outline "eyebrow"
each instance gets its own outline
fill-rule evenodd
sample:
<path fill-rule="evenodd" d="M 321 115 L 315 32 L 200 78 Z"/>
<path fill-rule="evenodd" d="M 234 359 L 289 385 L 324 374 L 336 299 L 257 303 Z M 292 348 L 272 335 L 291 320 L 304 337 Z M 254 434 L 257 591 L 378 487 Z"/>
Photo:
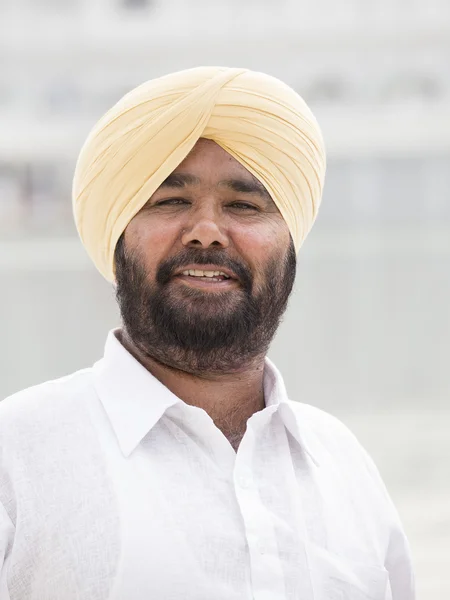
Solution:
<path fill-rule="evenodd" d="M 223 187 L 238 193 L 258 194 L 259 195 L 267 200 L 272 201 L 271 196 L 262 183 L 261 183 L 251 174 L 251 180 L 236 178 L 232 178 L 220 181 L 218 184 L 219 187 Z M 162 183 L 159 187 L 159 189 L 166 188 L 183 188 L 190 185 L 199 185 L 201 181 L 200 177 L 185 173 L 171 173 Z"/>
<path fill-rule="evenodd" d="M 181 188 L 185 187 L 189 185 L 197 185 L 201 183 L 201 179 L 191 174 L 179 173 L 172 173 L 162 182 L 159 188 Z"/>
<path fill-rule="evenodd" d="M 272 200 L 271 196 L 263 185 L 252 175 L 252 180 L 246 180 L 234 178 L 220 181 L 218 186 L 225 187 L 235 192 L 242 193 L 249 193 L 258 194 L 268 200 Z"/>

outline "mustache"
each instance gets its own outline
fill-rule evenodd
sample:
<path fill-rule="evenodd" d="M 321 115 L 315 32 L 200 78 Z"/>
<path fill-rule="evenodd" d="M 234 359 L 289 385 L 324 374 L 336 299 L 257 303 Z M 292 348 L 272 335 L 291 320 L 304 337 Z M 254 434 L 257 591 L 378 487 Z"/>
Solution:
<path fill-rule="evenodd" d="M 161 285 L 167 284 L 173 276 L 175 271 L 183 267 L 193 264 L 203 265 L 212 264 L 217 265 L 219 271 L 221 268 L 228 269 L 234 273 L 241 284 L 246 291 L 250 292 L 252 288 L 253 278 L 250 268 L 243 262 L 231 258 L 223 250 L 197 250 L 191 248 L 168 259 L 161 263 L 157 270 L 156 279 L 157 283 Z"/>

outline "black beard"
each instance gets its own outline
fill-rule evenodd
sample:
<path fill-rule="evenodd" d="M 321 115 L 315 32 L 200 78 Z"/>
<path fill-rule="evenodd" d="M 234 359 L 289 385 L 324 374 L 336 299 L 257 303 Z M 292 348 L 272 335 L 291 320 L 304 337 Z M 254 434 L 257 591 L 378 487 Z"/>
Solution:
<path fill-rule="evenodd" d="M 262 289 L 255 291 L 251 272 L 247 265 L 231 259 L 223 249 L 198 250 L 190 247 L 176 256 L 161 263 L 157 271 L 155 282 L 149 282 L 142 260 L 138 254 L 126 252 L 123 234 L 115 249 L 116 283 L 116 295 L 126 333 L 142 353 L 166 365 L 194 374 L 236 372 L 256 358 L 265 355 L 278 327 L 294 284 L 296 269 L 296 256 L 292 239 L 286 258 L 282 261 L 273 259 L 265 268 Z M 211 293 L 174 283 L 173 272 L 191 264 L 214 264 L 234 272 L 239 279 L 240 287 L 232 290 Z"/>

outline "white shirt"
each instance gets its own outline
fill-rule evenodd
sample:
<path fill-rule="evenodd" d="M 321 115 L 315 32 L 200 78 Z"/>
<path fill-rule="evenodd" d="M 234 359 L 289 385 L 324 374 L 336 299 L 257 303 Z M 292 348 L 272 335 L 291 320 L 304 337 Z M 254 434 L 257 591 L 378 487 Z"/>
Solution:
<path fill-rule="evenodd" d="M 268 359 L 264 373 L 265 409 L 251 416 L 237 454 L 204 410 L 188 405 L 175 396 L 131 356 L 110 331 L 103 358 L 92 367 L 20 392 L 0 402 L 0 600 L 413 600 L 414 586 L 408 545 L 398 517 L 374 464 L 347 428 L 334 417 L 314 407 L 288 400 L 281 376 Z"/>

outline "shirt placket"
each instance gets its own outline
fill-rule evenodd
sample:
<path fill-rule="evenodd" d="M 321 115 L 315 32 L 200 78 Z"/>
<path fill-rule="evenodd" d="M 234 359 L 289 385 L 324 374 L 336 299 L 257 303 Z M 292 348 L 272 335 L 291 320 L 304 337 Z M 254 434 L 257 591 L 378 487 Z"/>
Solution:
<path fill-rule="evenodd" d="M 247 429 L 239 448 L 236 458 L 234 473 L 234 480 L 235 492 L 243 520 L 250 559 L 250 564 L 253 600 L 272 600 L 283 599 L 285 595 L 284 577 L 271 515 L 261 502 L 258 489 L 260 485 L 250 467 L 253 463 L 257 437 L 259 429 L 267 423 L 275 409 L 268 408 L 263 411 L 254 415 L 247 423 Z"/>

